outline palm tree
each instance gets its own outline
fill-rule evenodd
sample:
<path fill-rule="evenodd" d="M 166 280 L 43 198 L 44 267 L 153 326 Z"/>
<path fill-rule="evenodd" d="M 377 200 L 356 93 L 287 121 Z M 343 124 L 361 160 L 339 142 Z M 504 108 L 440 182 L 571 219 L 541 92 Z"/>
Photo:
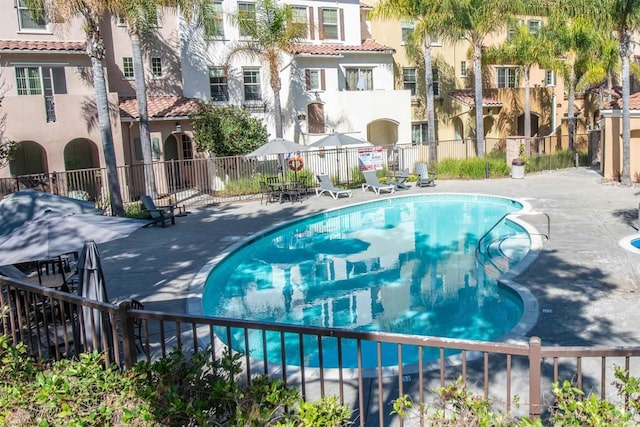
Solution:
<path fill-rule="evenodd" d="M 435 130 L 434 96 L 433 85 L 432 52 L 431 48 L 432 42 L 432 37 L 441 34 L 439 12 L 440 2 L 424 0 L 381 0 L 374 8 L 371 15 L 374 18 L 405 20 L 415 23 L 415 27 L 411 39 L 412 45 L 421 47 L 421 52 L 424 58 L 426 88 L 427 118 L 428 125 L 427 134 L 429 149 L 429 159 L 437 162 L 437 154 Z M 407 53 L 411 52 L 410 46 Z"/>
<path fill-rule="evenodd" d="M 307 28 L 303 26 L 292 23 L 292 8 L 288 5 L 279 6 L 274 0 L 262 0 L 256 3 L 255 15 L 242 13 L 232 18 L 244 34 L 248 35 L 250 40 L 237 42 L 232 48 L 228 56 L 229 60 L 237 55 L 245 54 L 258 59 L 267 64 L 270 75 L 270 85 L 274 95 L 275 133 L 277 138 L 283 138 L 282 113 L 280 95 L 281 85 L 280 72 L 283 61 L 283 52 L 289 52 L 292 47 L 306 36 Z"/>
<path fill-rule="evenodd" d="M 124 216 L 124 210 L 116 162 L 106 85 L 104 70 L 105 47 L 100 31 L 100 27 L 103 22 L 103 17 L 113 11 L 113 4 L 108 0 L 24 0 L 30 10 L 43 10 L 46 6 L 50 14 L 66 22 L 70 22 L 73 17 L 81 17 L 84 21 L 84 29 L 86 37 L 86 51 L 91 61 L 92 66 L 93 82 L 96 97 L 95 101 L 104 159 L 106 167 L 107 180 L 111 213 L 116 216 Z"/>
<path fill-rule="evenodd" d="M 483 157 L 484 153 L 483 96 L 482 73 L 482 54 L 485 40 L 488 35 L 506 26 L 517 11 L 517 2 L 506 0 L 443 0 L 443 6 L 440 17 L 443 38 L 454 44 L 461 39 L 465 39 L 471 45 L 473 62 L 474 76 L 475 113 L 477 156 Z"/>
<path fill-rule="evenodd" d="M 621 61 L 621 78 L 623 107 L 622 112 L 622 135 L 623 161 L 621 178 L 622 184 L 631 185 L 630 144 L 630 137 L 631 133 L 630 126 L 630 63 L 633 52 L 633 42 L 632 37 L 634 32 L 640 30 L 640 1 L 634 0 L 563 0 L 558 2 L 556 11 L 573 18 L 581 18 L 589 21 L 594 28 L 607 28 L 612 31 L 618 43 L 618 50 Z"/>
<path fill-rule="evenodd" d="M 118 15 L 127 22 L 132 49 L 136 97 L 138 109 L 140 140 L 143 158 L 144 176 L 146 194 L 155 197 L 157 193 L 155 183 L 154 171 L 152 165 L 152 156 L 147 101 L 147 89 L 144 71 L 144 49 L 151 43 L 156 31 L 159 16 L 158 11 L 161 6 L 168 7 L 180 8 L 182 14 L 185 19 L 194 21 L 205 30 L 205 34 L 212 34 L 215 29 L 215 13 L 212 2 L 205 0 L 122 0 L 117 7 Z"/>
<path fill-rule="evenodd" d="M 490 47 L 483 54 L 483 62 L 490 64 L 506 64 L 517 65 L 523 73 L 524 83 L 524 136 L 528 147 L 529 139 L 531 136 L 531 116 L 530 93 L 530 73 L 533 66 L 540 66 L 543 68 L 549 68 L 554 60 L 554 47 L 551 41 L 545 37 L 545 31 L 542 29 L 535 32 L 530 32 L 528 25 L 520 25 L 515 31 L 512 37 L 506 40 L 503 44 Z"/>

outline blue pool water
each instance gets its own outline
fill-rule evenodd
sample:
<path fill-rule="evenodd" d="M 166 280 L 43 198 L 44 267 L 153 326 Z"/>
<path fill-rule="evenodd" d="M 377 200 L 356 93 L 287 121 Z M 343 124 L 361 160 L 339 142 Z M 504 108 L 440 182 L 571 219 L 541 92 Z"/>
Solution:
<path fill-rule="evenodd" d="M 635 239 L 631 241 L 631 245 L 636 248 L 639 249 L 640 249 L 640 239 Z"/>
<path fill-rule="evenodd" d="M 486 273 L 476 260 L 475 252 L 479 239 L 507 213 L 522 210 L 522 205 L 512 200 L 487 196 L 443 194 L 435 195 L 390 198 L 320 214 L 279 227 L 241 246 L 216 265 L 206 281 L 203 296 L 203 310 L 206 315 L 268 322 L 480 340 L 493 340 L 506 333 L 518 323 L 523 313 L 523 303 L 515 292 L 496 283 L 497 273 Z M 529 249 L 530 241 L 524 229 L 509 221 L 502 221 L 485 242 L 505 246 L 508 260 L 507 267 L 522 258 Z M 249 336 L 249 352 L 255 359 L 281 363 L 281 339 L 278 333 L 267 333 L 265 344 L 261 331 Z M 293 334 L 284 339 L 286 364 L 300 365 L 299 335 Z M 335 367 L 339 364 L 336 339 L 322 338 L 323 366 Z M 317 338 L 309 337 L 303 342 L 305 366 L 319 366 Z M 341 342 L 343 367 L 357 367 L 355 342 Z M 363 343 L 364 367 L 377 367 L 376 343 Z M 384 344 L 382 365 L 398 365 L 397 346 Z M 231 336 L 234 350 L 246 351 L 243 330 L 233 330 Z M 417 363 L 417 351 L 407 350 L 401 355 L 405 364 Z M 439 358 L 437 350 L 424 349 L 424 360 Z M 219 331 L 219 337 L 227 341 L 226 331 Z"/>

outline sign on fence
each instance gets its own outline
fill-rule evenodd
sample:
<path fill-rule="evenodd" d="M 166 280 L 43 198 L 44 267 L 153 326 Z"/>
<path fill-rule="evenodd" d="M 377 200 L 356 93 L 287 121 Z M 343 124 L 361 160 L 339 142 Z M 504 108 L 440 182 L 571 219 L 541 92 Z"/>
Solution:
<path fill-rule="evenodd" d="M 362 171 L 378 170 L 383 168 L 383 147 L 372 147 L 368 148 L 358 148 L 358 159 L 359 169 Z"/>

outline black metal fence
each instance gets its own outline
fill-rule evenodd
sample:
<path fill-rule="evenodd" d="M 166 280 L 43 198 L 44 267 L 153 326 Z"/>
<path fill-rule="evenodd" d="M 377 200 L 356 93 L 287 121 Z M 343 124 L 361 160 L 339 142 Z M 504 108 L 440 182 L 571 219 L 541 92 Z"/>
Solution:
<path fill-rule="evenodd" d="M 407 394 L 418 405 L 440 405 L 436 390 L 462 377 L 471 391 L 490 399 L 497 408 L 517 414 L 539 417 L 553 404 L 550 393 L 552 381 L 566 380 L 601 397 L 611 398 L 616 395 L 613 383 L 615 366 L 624 368 L 633 376 L 640 375 L 640 347 L 580 347 L 542 346 L 540 339 L 534 337 L 520 343 L 494 342 L 479 342 L 441 338 L 255 322 L 132 309 L 128 300 L 117 305 L 92 301 L 71 294 L 0 277 L 0 331 L 9 336 L 13 343 L 25 343 L 31 355 L 47 359 L 72 357 L 80 352 L 101 348 L 107 361 L 129 369 L 137 360 L 152 360 L 166 355 L 175 347 L 188 354 L 211 344 L 215 357 L 249 347 L 248 342 L 257 336 L 262 349 L 260 357 L 244 352 L 244 373 L 248 379 L 257 374 L 267 374 L 299 389 L 304 399 L 314 400 L 326 395 L 336 395 L 353 409 L 359 425 L 390 425 L 392 401 Z M 266 334 L 274 335 L 280 343 L 291 337 L 296 344 L 287 348 L 280 346 L 274 357 L 267 357 Z M 399 363 L 395 366 L 382 366 L 382 348 L 396 352 Z M 406 367 L 403 362 L 411 352 L 418 354 L 416 363 Z M 374 366 L 364 367 L 363 352 L 375 360 Z M 354 351 L 348 357 L 356 363 L 349 367 L 344 356 L 347 346 Z M 311 351 L 319 356 L 318 363 L 312 364 L 307 356 Z M 325 368 L 325 361 L 332 358 L 335 365 Z M 436 355 L 430 361 L 423 358 L 428 353 Z"/>

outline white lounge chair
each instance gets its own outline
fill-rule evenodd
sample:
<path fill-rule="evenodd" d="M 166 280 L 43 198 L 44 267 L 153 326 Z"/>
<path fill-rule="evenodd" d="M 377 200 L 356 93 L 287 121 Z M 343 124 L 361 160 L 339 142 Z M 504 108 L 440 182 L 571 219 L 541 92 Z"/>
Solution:
<path fill-rule="evenodd" d="M 426 163 L 416 163 L 416 172 L 418 175 L 418 180 L 416 186 L 420 187 L 427 186 L 435 186 L 435 172 L 428 172 L 428 168 Z"/>
<path fill-rule="evenodd" d="M 341 195 L 345 195 L 348 197 L 352 197 L 352 191 L 335 187 L 332 182 L 328 175 L 317 175 L 320 187 L 315 188 L 316 196 L 319 196 L 326 192 L 330 194 L 335 200 Z"/>
<path fill-rule="evenodd" d="M 366 182 L 362 186 L 363 191 L 369 189 L 373 190 L 375 194 L 380 194 L 380 191 L 387 191 L 391 193 L 395 192 L 395 185 L 386 185 L 379 182 L 375 171 L 362 171 Z"/>

